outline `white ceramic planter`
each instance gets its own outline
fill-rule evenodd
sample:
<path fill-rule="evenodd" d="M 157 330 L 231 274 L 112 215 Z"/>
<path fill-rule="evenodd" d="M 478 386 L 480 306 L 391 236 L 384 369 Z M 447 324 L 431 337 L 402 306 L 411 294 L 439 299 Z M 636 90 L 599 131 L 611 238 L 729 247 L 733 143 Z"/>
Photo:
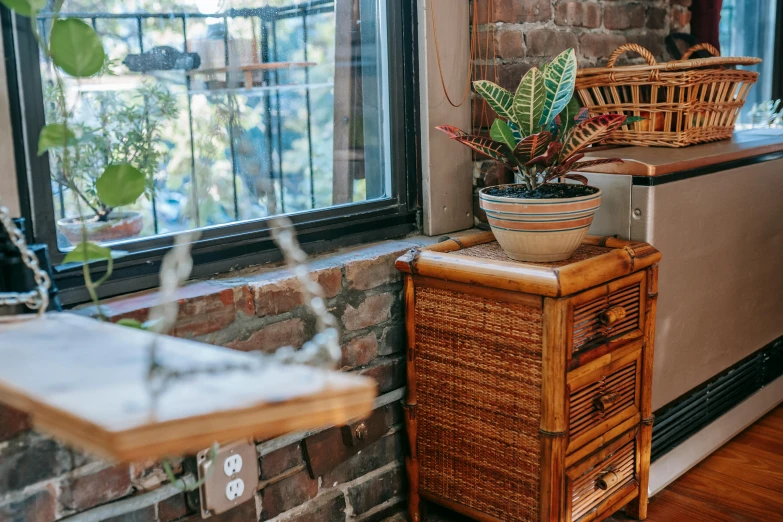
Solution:
<path fill-rule="evenodd" d="M 105 242 L 133 238 L 141 233 L 143 226 L 143 215 L 139 212 L 114 212 L 106 222 L 92 221 L 88 220 L 85 224 L 87 231 L 87 240 L 97 242 Z M 82 221 L 78 218 L 65 218 L 57 221 L 57 227 L 74 246 L 82 241 Z"/>
<path fill-rule="evenodd" d="M 582 242 L 601 203 L 601 193 L 600 189 L 594 194 L 573 198 L 555 199 L 526 199 L 488 195 L 486 191 L 495 187 L 487 187 L 479 191 L 480 206 L 484 211 L 494 234 L 500 245 L 510 258 L 521 261 L 548 262 L 563 260 L 569 258 Z"/>

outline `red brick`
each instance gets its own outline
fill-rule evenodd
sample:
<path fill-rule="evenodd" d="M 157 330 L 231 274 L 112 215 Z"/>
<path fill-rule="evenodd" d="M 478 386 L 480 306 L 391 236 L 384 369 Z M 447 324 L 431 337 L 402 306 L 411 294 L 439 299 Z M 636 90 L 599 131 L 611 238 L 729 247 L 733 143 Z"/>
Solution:
<path fill-rule="evenodd" d="M 509 63 L 498 65 L 498 84 L 503 87 L 512 92 L 515 92 L 524 74 L 534 66 L 528 63 Z"/>
<path fill-rule="evenodd" d="M 391 467 L 383 472 L 373 476 L 352 486 L 348 489 L 346 494 L 350 504 L 353 508 L 354 516 L 362 514 L 390 499 L 403 493 L 404 470 L 402 465 Z"/>
<path fill-rule="evenodd" d="M 113 517 L 107 518 L 102 522 L 149 522 L 155 520 L 155 506 L 147 506 L 131 512 Z"/>
<path fill-rule="evenodd" d="M 555 16 L 555 24 L 564 26 L 575 27 L 596 28 L 601 26 L 601 9 L 599 4 L 579 1 L 560 2 L 556 7 Z"/>
<path fill-rule="evenodd" d="M 131 476 L 129 467 L 125 464 L 101 470 L 87 475 L 73 478 L 65 483 L 61 497 L 61 502 L 70 509 L 81 511 L 123 497 L 131 492 Z"/>
<path fill-rule="evenodd" d="M 645 23 L 645 7 L 640 4 L 633 3 L 629 4 L 624 4 L 612 5 L 608 4 L 604 6 L 604 28 L 612 30 L 621 30 L 644 27 Z"/>
<path fill-rule="evenodd" d="M 375 331 L 368 334 L 352 339 L 342 346 L 342 355 L 341 366 L 344 368 L 350 368 L 365 365 L 377 357 L 379 345 Z"/>
<path fill-rule="evenodd" d="M 170 522 L 181 518 L 187 515 L 189 511 L 186 502 L 184 493 L 180 493 L 158 503 L 157 508 L 159 522 Z"/>
<path fill-rule="evenodd" d="M 286 519 L 286 522 L 345 522 L 346 518 L 345 511 L 346 506 L 344 494 L 339 490 L 332 490 L 324 493 L 309 501 L 305 506 L 301 513 Z"/>
<path fill-rule="evenodd" d="M 658 7 L 649 7 L 647 11 L 647 20 L 646 24 L 647 28 L 657 30 L 661 29 L 665 29 L 667 20 L 668 10 L 664 8 Z"/>
<path fill-rule="evenodd" d="M 296 443 L 266 455 L 261 458 L 261 479 L 264 480 L 274 477 L 304 462 L 300 444 Z"/>
<path fill-rule="evenodd" d="M 258 515 L 256 510 L 255 499 L 245 502 L 221 514 L 210 517 L 208 522 L 254 522 L 258 520 Z M 194 514 L 176 522 L 204 522 L 200 514 Z M 143 522 L 148 522 L 155 519 L 151 517 Z"/>
<path fill-rule="evenodd" d="M 401 280 L 401 274 L 395 267 L 395 260 L 406 251 L 403 249 L 393 251 L 369 257 L 364 257 L 346 262 L 344 266 L 345 275 L 348 288 L 360 290 L 368 290 L 383 285 L 395 282 Z"/>
<path fill-rule="evenodd" d="M 256 312 L 253 293 L 247 285 L 242 285 L 233 289 L 234 293 L 234 302 L 236 311 L 241 313 L 246 316 L 254 316 Z"/>
<path fill-rule="evenodd" d="M 56 519 L 56 510 L 57 504 L 54 486 L 50 486 L 45 489 L 35 493 L 21 500 L 0 505 L 0 522 L 50 522 Z"/>
<path fill-rule="evenodd" d="M 643 33 L 636 35 L 631 35 L 627 37 L 628 42 L 636 43 L 647 49 L 655 56 L 659 58 L 663 55 L 664 47 L 664 41 L 660 36 L 653 33 Z M 625 55 L 628 58 L 633 58 L 639 61 L 639 56 L 634 53 L 629 53 Z"/>
<path fill-rule="evenodd" d="M 495 22 L 525 23 L 536 22 L 545 22 L 551 20 L 552 16 L 551 4 L 550 0 L 494 0 L 494 12 L 492 18 Z M 489 22 L 488 0 L 478 0 L 478 24 L 484 24 Z"/>
<path fill-rule="evenodd" d="M 673 4 L 685 7 L 690 7 L 692 4 L 692 0 L 672 0 Z"/>
<path fill-rule="evenodd" d="M 686 27 L 690 23 L 691 19 L 691 11 L 686 9 L 678 8 L 673 8 L 671 12 L 671 22 L 673 30 L 681 30 Z"/>
<path fill-rule="evenodd" d="M 260 317 L 268 315 L 277 315 L 289 311 L 303 303 L 303 297 L 300 291 L 300 284 L 294 276 L 276 279 L 251 284 L 251 289 L 254 295 L 256 315 Z M 314 271 L 311 275 L 322 287 L 327 298 L 335 297 L 341 291 L 342 277 L 341 271 L 338 266 Z"/>
<path fill-rule="evenodd" d="M 269 353 L 274 351 L 283 346 L 292 346 L 296 348 L 301 347 L 305 340 L 304 322 L 298 318 L 294 318 L 275 323 L 269 324 L 251 334 L 247 339 L 241 340 L 236 340 L 224 346 L 242 351 L 249 351 L 258 350 Z"/>
<path fill-rule="evenodd" d="M 373 443 L 354 456 L 338 465 L 323 476 L 322 483 L 322 488 L 331 488 L 343 483 L 352 481 L 375 470 L 387 465 L 392 462 L 401 460 L 403 456 L 403 430 L 390 435 L 388 435 Z"/>
<path fill-rule="evenodd" d="M 61 475 L 71 470 L 72 466 L 72 454 L 63 446 L 53 440 L 45 438 L 31 431 L 27 434 L 9 441 L 7 446 L 2 451 L 2 458 L 0 458 L 0 492 L 20 490 L 26 487 Z"/>
<path fill-rule="evenodd" d="M 391 318 L 391 309 L 398 296 L 390 293 L 384 293 L 367 297 L 356 309 L 350 305 L 347 306 L 342 317 L 344 326 L 348 330 L 357 330 L 382 323 Z"/>
<path fill-rule="evenodd" d="M 23 412 L 2 404 L 0 404 L 0 441 L 4 441 L 12 438 L 29 429 L 30 427 L 30 420 L 28 415 Z"/>
<path fill-rule="evenodd" d="M 300 505 L 316 496 L 318 492 L 318 481 L 310 478 L 309 474 L 305 469 L 297 474 L 267 486 L 261 491 L 261 500 L 262 512 L 260 520 L 267 520 L 293 508 Z"/>
<path fill-rule="evenodd" d="M 495 31 L 495 53 L 497 57 L 507 59 L 525 58 L 525 48 L 523 35 L 522 31 L 516 30 Z"/>
<path fill-rule="evenodd" d="M 575 48 L 577 45 L 577 37 L 573 32 L 567 31 L 557 31 L 549 29 L 535 29 L 527 32 L 525 38 L 528 56 L 541 57 L 553 57 L 569 48 Z"/>
<path fill-rule="evenodd" d="M 626 42 L 625 37 L 620 35 L 592 33 L 585 33 L 580 36 L 580 54 L 585 58 L 601 58 L 606 60 L 615 49 Z"/>
<path fill-rule="evenodd" d="M 404 356 L 391 356 L 393 357 L 377 359 L 368 366 L 357 373 L 375 379 L 378 384 L 379 392 L 381 394 L 400 388 L 405 384 L 405 371 Z"/>

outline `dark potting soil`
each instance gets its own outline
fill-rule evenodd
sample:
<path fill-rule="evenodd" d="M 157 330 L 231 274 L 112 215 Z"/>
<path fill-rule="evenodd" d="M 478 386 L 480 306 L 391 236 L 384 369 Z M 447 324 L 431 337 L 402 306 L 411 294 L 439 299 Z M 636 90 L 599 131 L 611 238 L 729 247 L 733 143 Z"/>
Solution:
<path fill-rule="evenodd" d="M 491 187 L 486 190 L 485 194 L 493 196 L 526 199 L 561 199 L 579 197 L 594 194 L 599 190 L 593 187 L 577 184 L 550 183 L 541 186 L 533 191 L 529 191 L 525 186 L 520 184 L 514 185 L 506 185 Z"/>

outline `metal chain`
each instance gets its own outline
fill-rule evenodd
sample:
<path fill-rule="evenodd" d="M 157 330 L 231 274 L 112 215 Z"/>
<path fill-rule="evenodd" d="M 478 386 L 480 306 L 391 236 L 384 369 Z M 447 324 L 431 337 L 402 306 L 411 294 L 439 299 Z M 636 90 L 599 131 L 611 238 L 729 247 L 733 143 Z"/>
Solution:
<path fill-rule="evenodd" d="M 37 285 L 36 289 L 28 292 L 20 293 L 0 293 L 0 305 L 16 305 L 23 304 L 29 308 L 37 311 L 36 317 L 40 316 L 48 309 L 49 299 L 49 289 L 52 284 L 48 273 L 40 268 L 37 257 L 28 247 L 21 230 L 14 225 L 7 207 L 0 206 L 0 221 L 6 230 L 12 243 L 20 252 L 24 265 L 32 271 Z M 10 320 L 6 317 L 0 317 L 0 320 Z M 14 319 L 20 319 L 16 316 L 10 316 Z"/>

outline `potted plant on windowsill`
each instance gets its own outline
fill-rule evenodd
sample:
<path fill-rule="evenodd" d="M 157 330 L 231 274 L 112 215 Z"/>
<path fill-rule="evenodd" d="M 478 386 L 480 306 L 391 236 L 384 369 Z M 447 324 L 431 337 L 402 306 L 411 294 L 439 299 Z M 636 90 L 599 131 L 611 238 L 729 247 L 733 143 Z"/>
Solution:
<path fill-rule="evenodd" d="M 64 102 L 60 87 L 50 86 L 46 92 L 47 120 L 54 122 L 45 128 L 40 140 L 39 155 L 49 151 L 53 160 L 52 179 L 62 188 L 66 187 L 90 211 L 82 213 L 83 217 L 65 217 L 57 221 L 58 230 L 74 245 L 82 241 L 85 233 L 88 241 L 103 242 L 132 238 L 140 234 L 144 225 L 142 213 L 137 211 L 118 211 L 117 208 L 134 204 L 143 196 L 150 200 L 154 197 L 156 174 L 166 147 L 161 141 L 161 132 L 164 125 L 178 116 L 178 110 L 175 98 L 167 89 L 154 81 L 145 81 L 140 87 L 131 91 L 99 91 L 91 96 L 89 105 L 95 115 L 83 115 L 80 121 L 75 121 L 73 111 L 59 105 Z M 70 184 L 66 179 L 63 167 L 63 147 L 48 147 L 51 142 L 62 143 L 63 114 L 69 115 L 68 138 L 70 160 Z M 108 64 L 102 74 L 115 75 Z"/>
<path fill-rule="evenodd" d="M 602 140 L 624 125 L 637 120 L 623 115 L 605 115 L 589 118 L 573 96 L 577 65 L 574 49 L 568 49 L 540 69 L 534 67 L 525 74 L 514 94 L 489 81 L 474 81 L 474 89 L 500 117 L 493 122 L 489 137 L 470 135 L 455 127 L 446 125 L 437 127 L 453 139 L 470 147 L 479 153 L 502 163 L 513 171 L 517 183 L 482 188 L 479 193 L 480 205 L 485 212 L 494 235 L 505 252 L 512 259 L 537 262 L 557 261 L 569 258 L 583 240 L 601 201 L 601 189 L 588 186 L 586 177 L 572 173 L 594 165 L 622 161 L 618 159 L 581 160 L 587 147 Z M 568 179 L 582 184 L 565 183 Z"/>

